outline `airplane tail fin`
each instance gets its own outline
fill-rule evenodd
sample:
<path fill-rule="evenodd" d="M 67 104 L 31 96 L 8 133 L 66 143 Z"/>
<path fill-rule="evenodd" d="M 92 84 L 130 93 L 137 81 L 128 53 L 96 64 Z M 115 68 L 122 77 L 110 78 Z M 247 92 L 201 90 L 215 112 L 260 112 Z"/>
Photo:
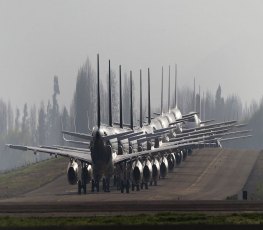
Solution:
<path fill-rule="evenodd" d="M 111 89 L 111 70 L 110 59 L 109 61 L 109 126 L 113 126 L 112 119 L 112 104 Z"/>
<path fill-rule="evenodd" d="M 168 81 L 169 79 L 168 84 L 168 112 L 170 112 L 170 65 L 169 67 L 169 77 Z"/>
<path fill-rule="evenodd" d="M 175 64 L 175 108 L 177 108 L 177 64 Z"/>
<path fill-rule="evenodd" d="M 140 127 L 144 126 L 143 125 L 142 114 L 142 72 L 140 69 Z"/>
<path fill-rule="evenodd" d="M 161 115 L 163 115 L 163 66 L 162 68 L 162 76 L 161 89 Z"/>
<path fill-rule="evenodd" d="M 120 128 L 123 128 L 123 123 L 122 108 L 122 89 L 121 74 L 121 64 L 119 67 L 119 85 L 120 99 Z"/>
<path fill-rule="evenodd" d="M 98 80 L 97 85 L 97 106 L 98 104 L 97 111 L 97 125 L 99 129 L 100 127 L 101 120 L 100 107 L 100 85 L 99 70 L 99 54 L 97 54 L 97 82 Z"/>
<path fill-rule="evenodd" d="M 131 128 L 133 131 L 133 86 L 132 75 L 132 71 L 130 71 L 130 122 Z"/>
<path fill-rule="evenodd" d="M 148 67 L 148 124 L 152 123 L 151 122 L 151 106 L 150 91 L 150 70 Z"/>

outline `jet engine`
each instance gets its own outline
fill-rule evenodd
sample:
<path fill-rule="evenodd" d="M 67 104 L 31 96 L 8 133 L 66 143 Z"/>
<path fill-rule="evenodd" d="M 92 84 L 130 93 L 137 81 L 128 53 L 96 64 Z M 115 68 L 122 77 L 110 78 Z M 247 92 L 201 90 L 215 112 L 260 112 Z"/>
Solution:
<path fill-rule="evenodd" d="M 69 184 L 73 185 L 77 184 L 78 180 L 78 165 L 76 161 L 71 159 L 68 165 L 67 170 L 67 177 Z"/>
<path fill-rule="evenodd" d="M 164 156 L 163 156 L 160 161 L 160 176 L 163 178 L 165 178 L 168 172 L 168 162 L 166 157 Z"/>
<path fill-rule="evenodd" d="M 149 160 L 148 158 L 144 163 L 143 166 L 143 182 L 146 183 L 150 182 L 152 178 L 152 165 L 150 161 Z"/>
<path fill-rule="evenodd" d="M 85 164 L 85 165 L 82 169 L 82 179 L 83 183 L 85 181 L 86 185 L 87 184 L 92 180 L 93 170 L 92 166 L 89 164 Z"/>
<path fill-rule="evenodd" d="M 153 161 L 152 166 L 152 179 L 155 184 L 157 184 L 157 180 L 159 179 L 160 173 L 160 165 L 159 161 L 155 158 Z"/>
<path fill-rule="evenodd" d="M 169 171 L 172 171 L 175 165 L 175 157 L 174 153 L 170 153 L 167 158 L 168 162 L 168 167 Z"/>
<path fill-rule="evenodd" d="M 136 185 L 140 183 L 141 183 L 143 175 L 143 167 L 140 161 L 138 160 L 137 160 L 133 162 L 132 167 L 131 173 L 133 184 L 137 184 Z"/>
<path fill-rule="evenodd" d="M 181 152 L 177 152 L 175 156 L 176 160 L 176 164 L 180 164 L 182 160 L 182 152 L 180 151 Z"/>

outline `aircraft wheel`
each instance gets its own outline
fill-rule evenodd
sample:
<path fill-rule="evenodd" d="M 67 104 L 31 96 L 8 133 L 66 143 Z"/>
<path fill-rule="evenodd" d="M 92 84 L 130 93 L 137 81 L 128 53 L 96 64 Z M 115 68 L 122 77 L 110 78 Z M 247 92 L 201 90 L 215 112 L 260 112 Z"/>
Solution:
<path fill-rule="evenodd" d="M 87 184 L 85 183 L 83 183 L 83 193 L 86 194 L 87 193 L 86 188 L 87 190 Z"/>
<path fill-rule="evenodd" d="M 81 184 L 81 180 L 79 180 L 78 183 L 78 193 L 80 196 L 81 192 L 81 186 L 82 188 Z"/>
<path fill-rule="evenodd" d="M 117 180 L 115 175 L 114 174 L 113 181 L 113 185 L 116 186 L 117 184 Z"/>
<path fill-rule="evenodd" d="M 103 191 L 106 192 L 106 182 L 105 178 L 103 178 L 102 187 Z"/>
<path fill-rule="evenodd" d="M 121 181 L 121 186 L 120 184 L 121 189 L 121 193 L 124 193 L 124 184 L 122 180 Z"/>
<path fill-rule="evenodd" d="M 94 192 L 95 186 L 95 182 L 92 178 L 92 183 L 91 187 L 92 187 L 91 191 Z"/>
<path fill-rule="evenodd" d="M 148 189 L 148 183 L 145 183 L 145 189 Z"/>
<path fill-rule="evenodd" d="M 143 189 L 143 183 L 141 183 L 141 189 Z"/>
<path fill-rule="evenodd" d="M 128 179 L 126 182 L 126 193 L 129 193 L 130 187 L 130 181 Z"/>

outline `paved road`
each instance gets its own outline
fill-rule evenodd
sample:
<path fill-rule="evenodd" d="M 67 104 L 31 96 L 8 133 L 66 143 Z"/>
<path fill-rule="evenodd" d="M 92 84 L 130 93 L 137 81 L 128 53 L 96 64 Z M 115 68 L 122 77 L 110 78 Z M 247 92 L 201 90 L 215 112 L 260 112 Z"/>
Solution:
<path fill-rule="evenodd" d="M 115 201 L 126 202 L 172 201 L 181 200 L 223 200 L 228 196 L 236 194 L 242 189 L 255 163 L 259 153 L 255 151 L 242 151 L 222 149 L 217 148 L 215 149 L 207 149 L 197 150 L 180 165 L 176 167 L 172 173 L 169 173 L 167 178 L 159 180 L 157 186 L 151 186 L 148 190 L 134 191 L 128 194 L 122 194 L 113 187 L 111 193 L 91 193 L 89 188 L 88 194 L 79 196 L 76 192 L 77 190 L 76 186 L 67 185 L 66 175 L 61 177 L 50 183 L 38 189 L 21 196 L 0 201 L 0 205 L 6 203 L 11 205 L 20 203 L 21 205 L 29 203 L 52 203 L 63 204 L 91 202 L 111 202 Z"/>

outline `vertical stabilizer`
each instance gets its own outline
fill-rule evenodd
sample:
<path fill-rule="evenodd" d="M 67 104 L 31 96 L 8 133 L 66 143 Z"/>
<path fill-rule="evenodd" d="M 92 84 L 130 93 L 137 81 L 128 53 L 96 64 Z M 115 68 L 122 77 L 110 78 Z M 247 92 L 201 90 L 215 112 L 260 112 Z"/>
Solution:
<path fill-rule="evenodd" d="M 177 64 L 175 64 L 175 108 L 177 108 Z"/>
<path fill-rule="evenodd" d="M 161 89 L 161 115 L 163 115 L 163 66 L 162 68 L 162 76 Z"/>
<path fill-rule="evenodd" d="M 170 112 L 170 65 L 169 67 L 169 73 L 168 86 L 168 112 Z"/>
<path fill-rule="evenodd" d="M 195 77 L 194 79 L 194 86 L 193 99 L 194 111 L 196 111 L 196 98 L 195 85 Z"/>
<path fill-rule="evenodd" d="M 149 126 L 151 122 L 151 105 L 150 90 L 150 70 L 148 67 L 148 122 Z"/>
<path fill-rule="evenodd" d="M 201 120 L 201 114 L 202 112 L 201 109 L 202 111 L 201 106 L 201 93 L 200 84 L 199 86 L 199 117 Z"/>
<path fill-rule="evenodd" d="M 205 119 L 205 108 L 206 110 L 205 105 L 205 94 L 203 90 L 203 117 L 202 117 L 204 121 Z"/>
<path fill-rule="evenodd" d="M 144 126 L 143 125 L 142 116 L 142 72 L 140 69 L 140 127 Z"/>
<path fill-rule="evenodd" d="M 97 54 L 97 107 L 98 105 L 97 110 L 97 125 L 99 129 L 100 127 L 101 120 L 100 107 L 100 85 L 99 70 L 99 54 Z"/>
<path fill-rule="evenodd" d="M 110 59 L 109 61 L 109 126 L 113 126 L 112 121 L 112 103 L 111 88 L 111 72 Z"/>
<path fill-rule="evenodd" d="M 119 67 L 119 85 L 120 99 L 120 128 L 123 128 L 123 123 L 122 108 L 122 90 L 121 75 L 121 64 Z"/>
<path fill-rule="evenodd" d="M 133 86 L 132 75 L 132 71 L 130 71 L 130 121 L 131 129 L 133 129 Z"/>

